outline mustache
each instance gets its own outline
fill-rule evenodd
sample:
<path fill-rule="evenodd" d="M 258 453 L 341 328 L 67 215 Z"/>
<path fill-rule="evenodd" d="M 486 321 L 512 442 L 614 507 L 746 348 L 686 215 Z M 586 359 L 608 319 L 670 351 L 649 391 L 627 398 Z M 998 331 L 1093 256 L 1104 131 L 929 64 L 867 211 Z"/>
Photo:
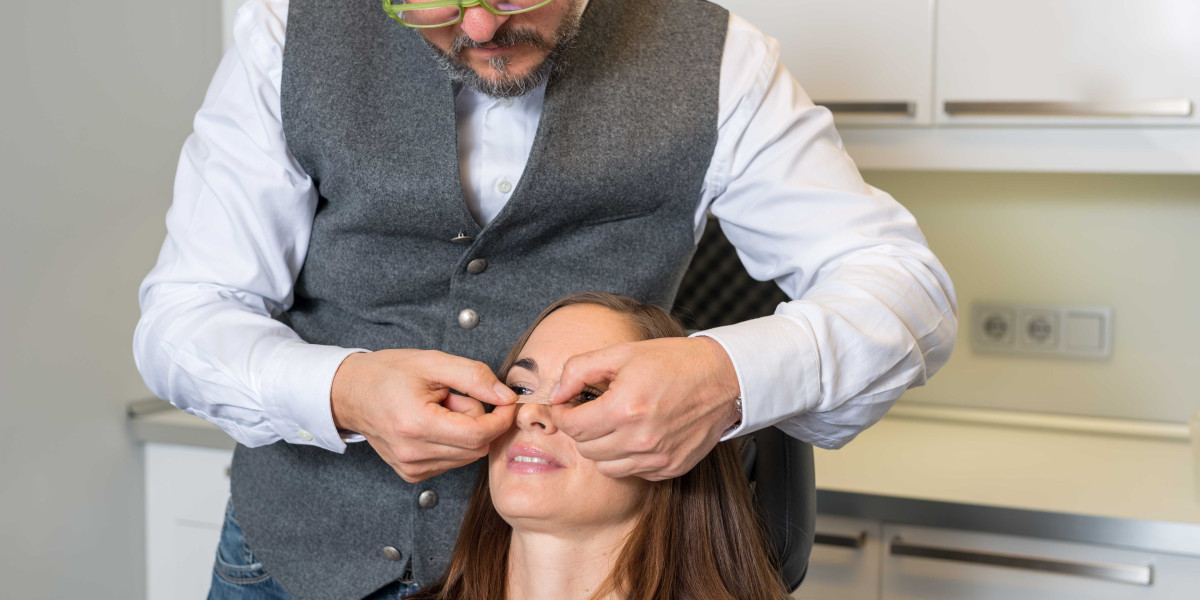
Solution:
<path fill-rule="evenodd" d="M 482 48 L 489 46 L 504 48 L 519 44 L 528 44 L 537 49 L 549 52 L 554 50 L 556 46 L 554 41 L 548 40 L 532 28 L 524 27 L 510 29 L 501 29 L 489 40 L 485 42 L 477 42 L 464 34 L 455 37 L 450 48 L 450 55 L 454 58 L 460 58 L 463 51 L 470 48 Z"/>

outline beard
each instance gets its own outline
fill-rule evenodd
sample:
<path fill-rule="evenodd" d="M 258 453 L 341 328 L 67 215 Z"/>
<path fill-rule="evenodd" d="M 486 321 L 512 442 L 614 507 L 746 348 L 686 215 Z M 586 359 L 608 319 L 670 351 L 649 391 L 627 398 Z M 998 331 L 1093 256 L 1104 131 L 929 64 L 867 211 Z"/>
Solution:
<path fill-rule="evenodd" d="M 581 0 L 572 0 L 562 23 L 557 27 L 551 39 L 546 38 L 531 27 L 500 28 L 490 40 L 482 43 L 476 42 L 466 35 L 459 35 L 453 40 L 449 52 L 445 51 L 421 37 L 431 49 L 440 68 L 446 71 L 452 82 L 458 83 L 493 98 L 514 98 L 526 95 L 539 87 L 565 67 L 564 56 L 578 35 L 581 16 L 577 8 Z M 550 53 L 542 63 L 525 75 L 517 76 L 509 73 L 509 58 L 499 55 L 488 60 L 488 67 L 499 77 L 485 78 L 464 62 L 462 54 L 466 49 L 491 45 L 502 48 L 510 47 L 522 43 Z"/>

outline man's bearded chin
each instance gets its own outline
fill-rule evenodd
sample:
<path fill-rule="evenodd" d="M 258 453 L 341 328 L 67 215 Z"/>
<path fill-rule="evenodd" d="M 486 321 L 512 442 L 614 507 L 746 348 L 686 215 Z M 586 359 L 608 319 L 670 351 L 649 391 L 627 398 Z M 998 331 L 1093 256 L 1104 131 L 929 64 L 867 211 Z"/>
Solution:
<path fill-rule="evenodd" d="M 498 30 L 491 40 L 479 44 L 466 35 L 457 36 L 453 41 L 449 52 L 443 51 L 426 40 L 441 68 L 446 71 L 452 81 L 464 85 L 493 98 L 514 98 L 526 95 L 539 87 L 566 65 L 562 59 L 579 32 L 579 18 L 567 16 L 554 34 L 553 39 L 548 40 L 531 27 Z M 499 77 L 485 78 L 463 62 L 462 52 L 467 49 L 490 45 L 508 47 L 522 43 L 527 44 L 537 49 L 550 52 L 547 58 L 533 70 L 521 77 L 508 74 L 509 62 L 506 57 L 498 56 L 489 59 L 488 68 Z"/>

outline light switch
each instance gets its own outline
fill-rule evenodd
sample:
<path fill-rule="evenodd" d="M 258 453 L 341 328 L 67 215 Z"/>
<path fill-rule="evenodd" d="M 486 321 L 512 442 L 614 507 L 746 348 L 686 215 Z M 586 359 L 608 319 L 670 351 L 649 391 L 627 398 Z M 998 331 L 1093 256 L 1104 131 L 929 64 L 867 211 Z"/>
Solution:
<path fill-rule="evenodd" d="M 1093 313 L 1068 312 L 1064 321 L 1064 344 L 1068 350 L 1087 350 L 1098 351 L 1103 348 L 1104 332 L 1104 320 L 1102 315 Z"/>

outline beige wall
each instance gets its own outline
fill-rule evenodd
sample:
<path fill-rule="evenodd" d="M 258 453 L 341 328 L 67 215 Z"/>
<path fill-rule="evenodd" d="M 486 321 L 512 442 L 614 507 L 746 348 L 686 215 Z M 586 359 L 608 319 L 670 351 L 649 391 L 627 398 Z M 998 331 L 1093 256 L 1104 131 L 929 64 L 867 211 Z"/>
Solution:
<path fill-rule="evenodd" d="M 952 360 L 926 387 L 911 391 L 904 399 L 924 402 L 1183 422 L 1200 407 L 1200 176 L 1093 175 L 994 173 L 866 172 L 867 181 L 891 193 L 914 213 L 931 245 L 952 276 L 959 299 L 961 328 Z M 1102 361 L 1034 358 L 976 353 L 970 347 L 968 330 L 971 303 L 979 301 L 1112 306 L 1115 312 L 1112 359 Z"/>
<path fill-rule="evenodd" d="M 144 597 L 143 485 L 140 455 L 127 430 L 124 404 L 149 395 L 132 361 L 132 335 L 138 315 L 137 285 L 153 264 L 165 234 L 164 219 L 180 148 L 219 58 L 220 18 L 216 3 L 116 0 L 84 6 L 41 1 L 7 2 L 0 18 L 0 183 L 0 458 L 0 597 L 28 599 L 96 598 L 129 600 Z"/>

